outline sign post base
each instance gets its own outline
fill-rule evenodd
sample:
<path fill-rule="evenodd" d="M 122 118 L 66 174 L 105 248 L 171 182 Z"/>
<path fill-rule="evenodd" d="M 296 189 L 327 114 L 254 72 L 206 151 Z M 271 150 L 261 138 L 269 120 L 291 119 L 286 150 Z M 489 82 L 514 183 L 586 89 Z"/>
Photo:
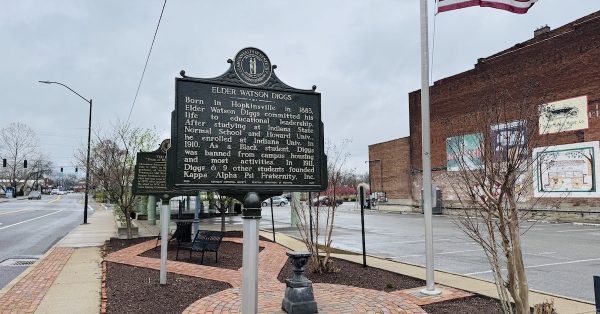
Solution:
<path fill-rule="evenodd" d="M 242 212 L 243 224 L 243 266 L 242 289 L 242 313 L 256 314 L 258 309 L 258 257 L 259 247 L 258 243 L 259 237 L 259 224 L 261 216 L 261 200 L 258 194 L 254 192 L 249 192 L 245 197 L 243 202 L 244 208 Z"/>
<path fill-rule="evenodd" d="M 163 197 L 161 201 L 162 206 L 160 215 L 161 229 L 161 247 L 160 270 L 160 279 L 159 281 L 161 285 L 165 285 L 167 282 L 167 259 L 169 235 L 170 206 L 169 201 L 169 197 Z"/>

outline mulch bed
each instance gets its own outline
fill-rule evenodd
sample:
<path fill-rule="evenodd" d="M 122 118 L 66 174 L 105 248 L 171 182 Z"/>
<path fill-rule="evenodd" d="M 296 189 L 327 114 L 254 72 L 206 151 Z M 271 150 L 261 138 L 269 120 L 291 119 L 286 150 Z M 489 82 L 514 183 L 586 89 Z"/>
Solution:
<path fill-rule="evenodd" d="M 159 271 L 115 263 L 107 263 L 107 313 L 123 314 L 136 313 L 180 313 L 194 302 L 203 297 L 231 288 L 229 284 L 223 282 L 167 273 L 167 284 L 162 287 L 159 283 Z"/>
<path fill-rule="evenodd" d="M 482 313 L 491 314 L 502 313 L 502 309 L 498 300 L 479 296 L 475 296 L 466 298 L 447 301 L 421 306 L 423 310 L 430 314 L 463 314 Z"/>
<path fill-rule="evenodd" d="M 115 252 L 127 247 L 144 242 L 154 239 L 156 239 L 156 237 L 139 237 L 141 238 L 127 239 L 122 239 L 112 238 L 108 241 L 106 241 L 104 248 L 105 253 L 108 254 Z"/>
<path fill-rule="evenodd" d="M 114 263 L 107 263 L 107 313 L 180 313 L 191 304 L 201 298 L 231 288 L 228 283 L 168 273 L 167 278 L 168 285 L 163 286 L 159 285 L 159 271 Z M 362 265 L 339 259 L 332 259 L 337 272 L 322 274 L 306 271 L 306 276 L 313 282 L 346 285 L 383 291 L 401 290 L 425 286 L 425 281 L 383 270 L 369 267 L 363 269 Z M 470 297 L 421 306 L 428 314 L 501 313 L 501 306 L 497 300 L 480 296 Z M 242 244 L 224 241 L 219 250 L 219 264 L 214 264 L 214 253 L 205 253 L 204 265 L 235 269 L 242 267 Z M 157 238 L 153 237 L 126 240 L 112 239 L 106 243 L 105 249 L 106 253 L 111 253 L 129 246 Z M 292 264 L 287 263 L 277 277 L 281 282 L 285 282 L 285 278 L 292 278 Z M 140 255 L 146 257 L 160 258 L 160 250 L 150 250 Z M 190 262 L 188 251 L 180 251 L 179 261 Z M 176 249 L 174 245 L 169 245 L 168 260 L 174 260 Z M 242 232 L 238 231 L 226 232 L 226 237 L 242 237 Z M 199 263 L 201 253 L 194 253 L 191 262 Z M 270 241 L 262 236 L 261 240 Z"/>
<path fill-rule="evenodd" d="M 425 286 L 425 281 L 411 277 L 376 268 L 369 267 L 365 268 L 362 265 L 339 259 L 332 259 L 333 265 L 339 271 L 335 272 L 320 274 L 309 271 L 305 271 L 305 276 L 314 283 L 324 283 L 346 285 L 369 289 L 384 291 L 390 291 L 401 290 Z M 285 282 L 285 279 L 293 277 L 293 266 L 289 263 L 286 264 L 278 275 L 279 282 Z"/>

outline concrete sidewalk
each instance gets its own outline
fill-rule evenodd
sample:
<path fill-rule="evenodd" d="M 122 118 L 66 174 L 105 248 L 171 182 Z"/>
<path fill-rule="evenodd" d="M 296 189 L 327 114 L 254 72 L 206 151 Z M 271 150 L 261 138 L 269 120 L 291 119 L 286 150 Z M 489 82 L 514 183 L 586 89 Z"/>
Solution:
<path fill-rule="evenodd" d="M 116 236 L 116 230 L 112 211 L 99 204 L 90 204 L 96 212 L 88 218 L 89 223 L 85 225 L 79 225 L 60 241 L 33 265 L 26 270 L 0 291 L 0 313 L 100 313 L 100 300 L 102 271 L 101 264 L 102 260 L 101 247 L 110 237 Z"/>

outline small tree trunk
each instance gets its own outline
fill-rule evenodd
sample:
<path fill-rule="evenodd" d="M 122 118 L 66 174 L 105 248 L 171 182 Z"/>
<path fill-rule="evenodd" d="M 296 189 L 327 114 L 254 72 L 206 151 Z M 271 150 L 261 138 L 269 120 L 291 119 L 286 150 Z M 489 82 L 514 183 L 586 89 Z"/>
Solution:
<path fill-rule="evenodd" d="M 124 212 L 126 220 L 127 230 L 127 239 L 132 239 L 131 221 L 131 217 L 130 217 L 127 209 L 126 208 L 122 210 Z"/>
<path fill-rule="evenodd" d="M 517 214 L 518 209 L 516 203 L 512 194 L 508 194 L 509 198 L 511 217 L 509 223 L 510 234 L 512 243 L 513 243 L 512 252 L 514 277 L 516 281 L 513 285 L 514 292 L 511 293 L 515 301 L 515 306 L 518 314 L 529 314 L 528 285 L 523 259 L 521 246 L 519 224 Z M 519 298 L 520 303 L 516 303 Z M 518 295 L 518 298 L 514 297 Z"/>

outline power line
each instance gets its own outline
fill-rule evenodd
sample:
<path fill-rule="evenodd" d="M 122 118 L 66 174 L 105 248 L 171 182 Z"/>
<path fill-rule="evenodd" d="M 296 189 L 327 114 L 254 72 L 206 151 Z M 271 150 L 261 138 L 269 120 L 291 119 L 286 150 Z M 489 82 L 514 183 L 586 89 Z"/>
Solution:
<path fill-rule="evenodd" d="M 149 60 L 153 47 L 157 34 L 162 18 L 163 14 L 166 4 L 167 0 L 164 0 L 164 1 L 158 22 L 155 31 L 153 38 L 147 57 L 140 79 L 135 95 L 133 102 L 131 106 L 129 114 L 127 120 L 127 122 L 129 122 L 131 115 L 137 99 L 145 73 Z"/>
<path fill-rule="evenodd" d="M 44 137 L 52 137 L 65 138 L 76 139 L 80 139 L 81 137 L 70 136 L 66 135 L 62 135 L 46 134 L 41 134 L 37 136 Z"/>

